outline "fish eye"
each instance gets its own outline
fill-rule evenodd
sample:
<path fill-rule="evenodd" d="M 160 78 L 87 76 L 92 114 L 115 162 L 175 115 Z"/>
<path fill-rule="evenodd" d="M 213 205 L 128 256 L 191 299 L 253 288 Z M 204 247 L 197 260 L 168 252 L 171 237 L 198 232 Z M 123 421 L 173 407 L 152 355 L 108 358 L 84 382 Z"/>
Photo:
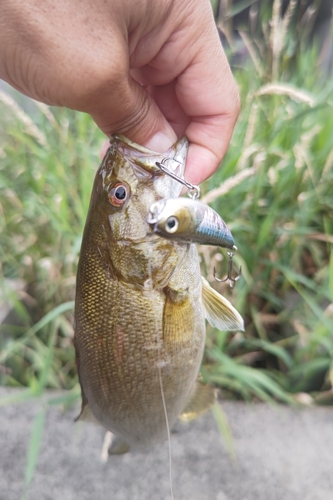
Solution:
<path fill-rule="evenodd" d="M 178 225 L 178 220 L 175 216 L 171 216 L 167 219 L 165 227 L 167 232 L 169 233 L 173 233 L 177 231 L 179 224 Z"/>
<path fill-rule="evenodd" d="M 123 183 L 119 182 L 118 181 L 111 189 L 108 194 L 108 197 L 110 202 L 113 206 L 118 207 L 122 206 L 124 204 L 128 197 L 129 191 L 128 186 Z"/>

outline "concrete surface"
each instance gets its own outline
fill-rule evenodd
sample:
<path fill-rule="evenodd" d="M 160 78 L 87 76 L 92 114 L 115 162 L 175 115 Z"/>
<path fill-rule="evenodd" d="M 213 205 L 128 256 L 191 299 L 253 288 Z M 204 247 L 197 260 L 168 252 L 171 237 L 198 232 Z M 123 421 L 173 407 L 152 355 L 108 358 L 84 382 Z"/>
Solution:
<path fill-rule="evenodd" d="M 273 407 L 262 404 L 251 405 L 235 402 L 224 402 L 223 407 L 232 429 L 238 463 L 232 464 L 211 412 L 186 427 L 182 426 L 172 436 L 172 467 L 174 500 L 333 500 L 333 408 L 310 408 L 296 410 L 281 406 Z M 62 414 L 57 406 L 48 406 L 40 452 L 38 458 L 36 470 L 25 499 L 44 500 L 170 500 L 168 457 L 168 446 L 164 444 L 144 454 L 114 456 L 106 463 L 101 463 L 100 457 L 104 434 L 103 430 L 90 424 L 73 424 L 73 418 L 77 413 L 77 408 Z M 27 449 L 34 420 L 41 408 L 41 401 L 32 401 L 17 405 L 7 405 L 0 408 L 0 500 L 18 500 L 22 498 Z M 0 397 L 6 393 L 6 389 L 0 389 Z"/>

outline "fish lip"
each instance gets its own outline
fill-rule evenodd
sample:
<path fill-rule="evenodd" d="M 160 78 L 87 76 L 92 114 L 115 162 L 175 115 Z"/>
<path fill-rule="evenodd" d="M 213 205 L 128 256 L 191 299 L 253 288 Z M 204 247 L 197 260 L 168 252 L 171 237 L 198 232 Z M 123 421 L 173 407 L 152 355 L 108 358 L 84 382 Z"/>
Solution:
<path fill-rule="evenodd" d="M 167 167 L 174 173 L 182 177 L 184 173 L 186 160 L 189 144 L 188 139 L 184 135 L 172 145 L 168 150 L 163 153 L 154 151 L 133 142 L 121 134 L 113 134 L 110 139 L 110 145 L 115 147 L 125 158 L 137 167 L 153 176 L 162 173 L 156 163 L 161 163 L 166 160 L 175 160 L 173 161 L 168 161 Z"/>
<path fill-rule="evenodd" d="M 157 153 L 150 149 L 136 143 L 132 141 L 122 134 L 118 133 L 114 133 L 110 138 L 110 141 L 109 141 L 111 145 L 116 145 L 128 150 L 132 150 L 136 152 L 139 152 L 145 155 L 157 155 L 160 153 Z"/>

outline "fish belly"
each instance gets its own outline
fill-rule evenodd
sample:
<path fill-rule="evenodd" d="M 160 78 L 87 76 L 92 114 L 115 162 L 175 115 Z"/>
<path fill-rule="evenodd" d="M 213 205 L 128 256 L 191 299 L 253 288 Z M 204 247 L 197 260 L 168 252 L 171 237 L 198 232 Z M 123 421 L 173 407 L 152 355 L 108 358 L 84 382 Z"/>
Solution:
<path fill-rule="evenodd" d="M 191 289 L 187 295 L 178 300 L 177 293 L 172 290 L 143 290 L 117 280 L 99 280 L 98 287 L 93 285 L 81 288 L 76 300 L 76 331 L 75 342 L 77 353 L 79 374 L 83 395 L 83 399 L 99 422 L 107 429 L 126 440 L 132 449 L 147 447 L 168 437 L 164 401 L 170 428 L 182 410 L 196 381 L 204 348 L 205 326 L 201 300 L 201 289 L 196 292 Z"/>

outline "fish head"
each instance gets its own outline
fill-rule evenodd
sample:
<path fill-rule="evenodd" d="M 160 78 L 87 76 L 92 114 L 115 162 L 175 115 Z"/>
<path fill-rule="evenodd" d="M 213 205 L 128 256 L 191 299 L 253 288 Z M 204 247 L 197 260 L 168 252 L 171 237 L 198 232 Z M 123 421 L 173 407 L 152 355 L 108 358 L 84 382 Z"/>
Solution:
<path fill-rule="evenodd" d="M 99 169 L 96 174 L 88 217 L 88 226 L 94 225 L 103 233 L 104 247 L 108 248 L 107 253 L 111 258 L 112 264 L 116 269 L 116 274 L 123 277 L 129 273 L 134 274 L 133 280 L 140 274 L 145 274 L 147 255 L 147 232 L 157 241 L 158 237 L 150 232 L 147 222 L 147 216 L 151 205 L 159 199 L 179 196 L 182 188 L 180 183 L 161 171 L 156 163 L 163 163 L 172 172 L 183 179 L 188 146 L 188 141 L 185 136 L 180 139 L 165 153 L 157 153 L 134 143 L 120 135 L 116 135 L 111 138 L 109 147 Z M 130 261 L 138 263 L 141 267 L 141 272 L 131 264 L 131 269 L 125 269 Z M 94 244 L 92 237 L 90 243 Z M 162 240 L 160 247 L 164 244 Z"/>
<path fill-rule="evenodd" d="M 96 177 L 96 182 L 94 187 L 92 203 L 95 207 L 103 210 L 109 221 L 114 239 L 126 239 L 130 242 L 134 242 L 146 236 L 147 228 L 146 224 L 147 214 L 151 205 L 158 199 L 178 196 L 182 188 L 181 184 L 163 173 L 156 164 L 163 162 L 167 165 L 168 169 L 178 176 L 183 177 L 188 147 L 188 140 L 184 136 L 164 153 L 157 153 L 132 142 L 123 136 L 115 135 L 110 139 L 110 144 Z"/>

